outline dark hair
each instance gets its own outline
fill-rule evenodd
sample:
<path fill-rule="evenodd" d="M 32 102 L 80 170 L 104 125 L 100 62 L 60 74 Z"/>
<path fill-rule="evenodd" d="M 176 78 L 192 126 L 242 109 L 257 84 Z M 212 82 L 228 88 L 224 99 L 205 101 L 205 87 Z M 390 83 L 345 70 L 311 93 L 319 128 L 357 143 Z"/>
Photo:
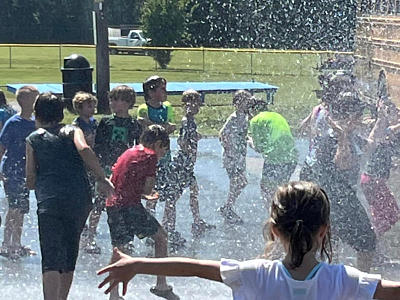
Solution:
<path fill-rule="evenodd" d="M 170 141 L 169 136 L 167 132 L 162 126 L 158 125 L 150 125 L 149 127 L 145 129 L 140 138 L 140 140 L 141 144 L 146 145 L 151 145 L 158 141 L 161 141 L 161 146 L 170 148 Z"/>
<path fill-rule="evenodd" d="M 233 97 L 233 98 L 232 102 L 233 106 L 238 107 L 241 103 L 245 101 L 249 101 L 252 97 L 251 93 L 249 91 L 245 90 L 240 90 L 236 91 Z"/>
<path fill-rule="evenodd" d="M 132 108 L 136 101 L 136 93 L 134 89 L 126 85 L 119 85 L 111 90 L 109 93 L 109 98 L 110 100 L 114 100 L 119 99 L 127 102 L 130 104 L 130 108 Z"/>
<path fill-rule="evenodd" d="M 148 101 L 149 97 L 149 91 L 153 90 L 157 88 L 162 84 L 166 84 L 167 83 L 166 79 L 157 75 L 153 75 L 145 80 L 143 83 L 143 89 L 145 101 Z"/>
<path fill-rule="evenodd" d="M 361 117 L 366 107 L 366 103 L 360 100 L 360 95 L 354 90 L 352 91 L 341 91 L 337 93 L 335 102 L 331 102 L 329 105 L 331 115 L 336 119 L 345 119 L 351 117 Z"/>
<path fill-rule="evenodd" d="M 7 100 L 5 95 L 3 91 L 1 89 L 0 92 L 0 107 L 7 105 Z"/>
<path fill-rule="evenodd" d="M 324 190 L 314 183 L 302 181 L 296 181 L 278 187 L 273 199 L 270 210 L 270 218 L 264 229 L 264 236 L 274 241 L 274 237 L 272 233 L 271 226 L 275 227 L 278 231 L 289 243 L 289 251 L 291 254 L 290 262 L 292 268 L 298 268 L 302 263 L 304 255 L 314 247 L 314 238 L 321 226 L 326 225 L 328 226 L 327 234 L 322 241 L 321 250 L 321 259 L 325 254 L 330 263 L 332 259 L 332 250 L 330 238 L 331 237 L 330 228 L 330 204 L 327 195 Z"/>
<path fill-rule="evenodd" d="M 62 121 L 64 117 L 63 110 L 63 104 L 62 100 L 50 92 L 41 93 L 37 98 L 34 104 L 34 108 L 35 116 L 40 122 L 49 123 L 56 122 L 58 123 Z"/>

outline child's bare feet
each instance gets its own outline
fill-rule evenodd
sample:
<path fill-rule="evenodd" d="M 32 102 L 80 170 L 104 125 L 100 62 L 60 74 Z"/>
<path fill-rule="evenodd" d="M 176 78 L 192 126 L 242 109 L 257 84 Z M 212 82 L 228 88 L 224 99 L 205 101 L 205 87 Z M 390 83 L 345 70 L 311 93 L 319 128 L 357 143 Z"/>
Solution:
<path fill-rule="evenodd" d="M 203 235 L 207 230 L 216 229 L 216 226 L 211 224 L 206 223 L 204 220 L 200 219 L 200 221 L 192 224 L 192 228 L 191 231 L 194 237 L 197 238 Z"/>
<path fill-rule="evenodd" d="M 234 212 L 232 208 L 227 206 L 223 206 L 218 209 L 218 210 L 220 213 L 224 218 L 227 223 L 234 225 L 239 225 L 243 224 L 243 221 L 241 217 Z"/>
<path fill-rule="evenodd" d="M 180 249 L 184 247 L 185 247 L 186 239 L 182 237 L 182 236 L 179 232 L 175 231 L 173 231 L 168 233 L 168 242 L 171 249 L 171 251 L 175 252 Z"/>

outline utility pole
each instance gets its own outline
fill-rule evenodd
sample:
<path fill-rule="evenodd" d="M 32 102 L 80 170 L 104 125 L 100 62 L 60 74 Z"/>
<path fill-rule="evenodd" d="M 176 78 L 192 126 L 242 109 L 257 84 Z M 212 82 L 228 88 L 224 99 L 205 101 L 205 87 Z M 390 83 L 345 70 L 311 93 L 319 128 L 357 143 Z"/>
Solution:
<path fill-rule="evenodd" d="M 96 55 L 96 95 L 98 99 L 98 104 L 97 109 L 98 113 L 105 114 L 109 114 L 110 112 L 108 97 L 108 93 L 110 89 L 110 67 L 109 60 L 108 37 L 108 28 L 107 21 L 104 14 L 104 0 L 94 0 L 95 24 L 95 33 Z"/>

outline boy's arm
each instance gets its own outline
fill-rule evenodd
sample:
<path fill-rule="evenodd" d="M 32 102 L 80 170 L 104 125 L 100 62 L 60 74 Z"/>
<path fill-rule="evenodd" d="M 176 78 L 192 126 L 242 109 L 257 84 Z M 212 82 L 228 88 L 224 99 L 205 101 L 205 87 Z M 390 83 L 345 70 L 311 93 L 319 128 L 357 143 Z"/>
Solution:
<path fill-rule="evenodd" d="M 84 135 L 81 129 L 75 127 L 74 134 L 74 138 L 73 138 L 76 148 L 82 159 L 87 166 L 92 171 L 95 176 L 96 180 L 99 184 L 99 191 L 107 195 L 112 193 L 114 189 L 112 184 L 109 180 L 105 178 L 104 170 L 102 169 L 96 156 L 92 149 L 87 144 L 85 140 Z"/>
<path fill-rule="evenodd" d="M 102 157 L 105 153 L 105 139 L 107 134 L 106 130 L 105 121 L 102 119 L 99 123 L 97 128 L 96 131 L 94 143 L 94 147 L 93 149 L 98 157 L 100 158 L 98 159 L 102 159 Z"/>
<path fill-rule="evenodd" d="M 36 163 L 34 153 L 32 146 L 28 143 L 26 143 L 26 185 L 29 190 L 31 190 L 35 189 L 36 177 Z"/>
<path fill-rule="evenodd" d="M 123 282 L 123 295 L 126 294 L 128 282 L 137 274 L 159 275 L 170 276 L 194 276 L 219 282 L 223 282 L 220 273 L 220 261 L 200 260 L 180 257 L 172 258 L 151 258 L 131 257 L 114 248 L 112 260 L 116 262 L 100 270 L 97 274 L 100 275 L 109 272 L 109 275 L 100 283 L 99 288 L 103 287 L 105 284 L 110 283 L 110 287 L 105 292 L 106 294 L 110 292 L 112 288 L 116 286 L 119 282 Z"/>
<path fill-rule="evenodd" d="M 385 280 L 381 280 L 378 284 L 374 295 L 374 299 L 391 300 L 400 299 L 400 282 L 389 281 Z"/>
<path fill-rule="evenodd" d="M 309 132 L 311 120 L 313 113 L 314 112 L 310 112 L 310 114 L 304 119 L 302 121 L 299 126 L 298 131 L 300 135 L 309 135 Z"/>
<path fill-rule="evenodd" d="M 146 178 L 143 190 L 143 194 L 146 195 L 151 195 L 155 185 L 156 178 L 154 177 L 146 177 Z"/>

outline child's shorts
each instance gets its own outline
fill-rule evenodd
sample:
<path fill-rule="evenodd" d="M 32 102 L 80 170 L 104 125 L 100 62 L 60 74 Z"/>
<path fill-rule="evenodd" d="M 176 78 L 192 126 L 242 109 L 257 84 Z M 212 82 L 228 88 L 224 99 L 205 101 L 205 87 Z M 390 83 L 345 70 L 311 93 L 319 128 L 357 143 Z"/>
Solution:
<path fill-rule="evenodd" d="M 289 180 L 296 167 L 296 163 L 291 163 L 293 162 L 288 163 L 276 164 L 271 164 L 264 161 L 261 183 L 266 183 L 270 182 L 274 184 L 278 184 L 287 183 Z"/>
<path fill-rule="evenodd" d="M 161 226 L 155 218 L 145 209 L 141 203 L 131 207 L 107 207 L 108 222 L 110 233 L 112 246 L 118 246 L 125 245 L 132 241 L 133 241 L 135 234 L 139 239 L 152 236 L 156 233 Z"/>
<path fill-rule="evenodd" d="M 74 271 L 79 250 L 80 236 L 87 218 L 88 214 L 87 210 L 83 210 L 82 215 L 76 216 L 64 216 L 54 215 L 47 213 L 38 213 L 39 236 L 42 259 L 42 272 L 51 271 L 58 271 L 61 273 Z"/>
<path fill-rule="evenodd" d="M 4 179 L 4 190 L 8 200 L 9 208 L 13 209 L 17 209 L 23 214 L 29 213 L 29 190 L 27 189 L 25 181 L 17 181 L 8 179 Z"/>

